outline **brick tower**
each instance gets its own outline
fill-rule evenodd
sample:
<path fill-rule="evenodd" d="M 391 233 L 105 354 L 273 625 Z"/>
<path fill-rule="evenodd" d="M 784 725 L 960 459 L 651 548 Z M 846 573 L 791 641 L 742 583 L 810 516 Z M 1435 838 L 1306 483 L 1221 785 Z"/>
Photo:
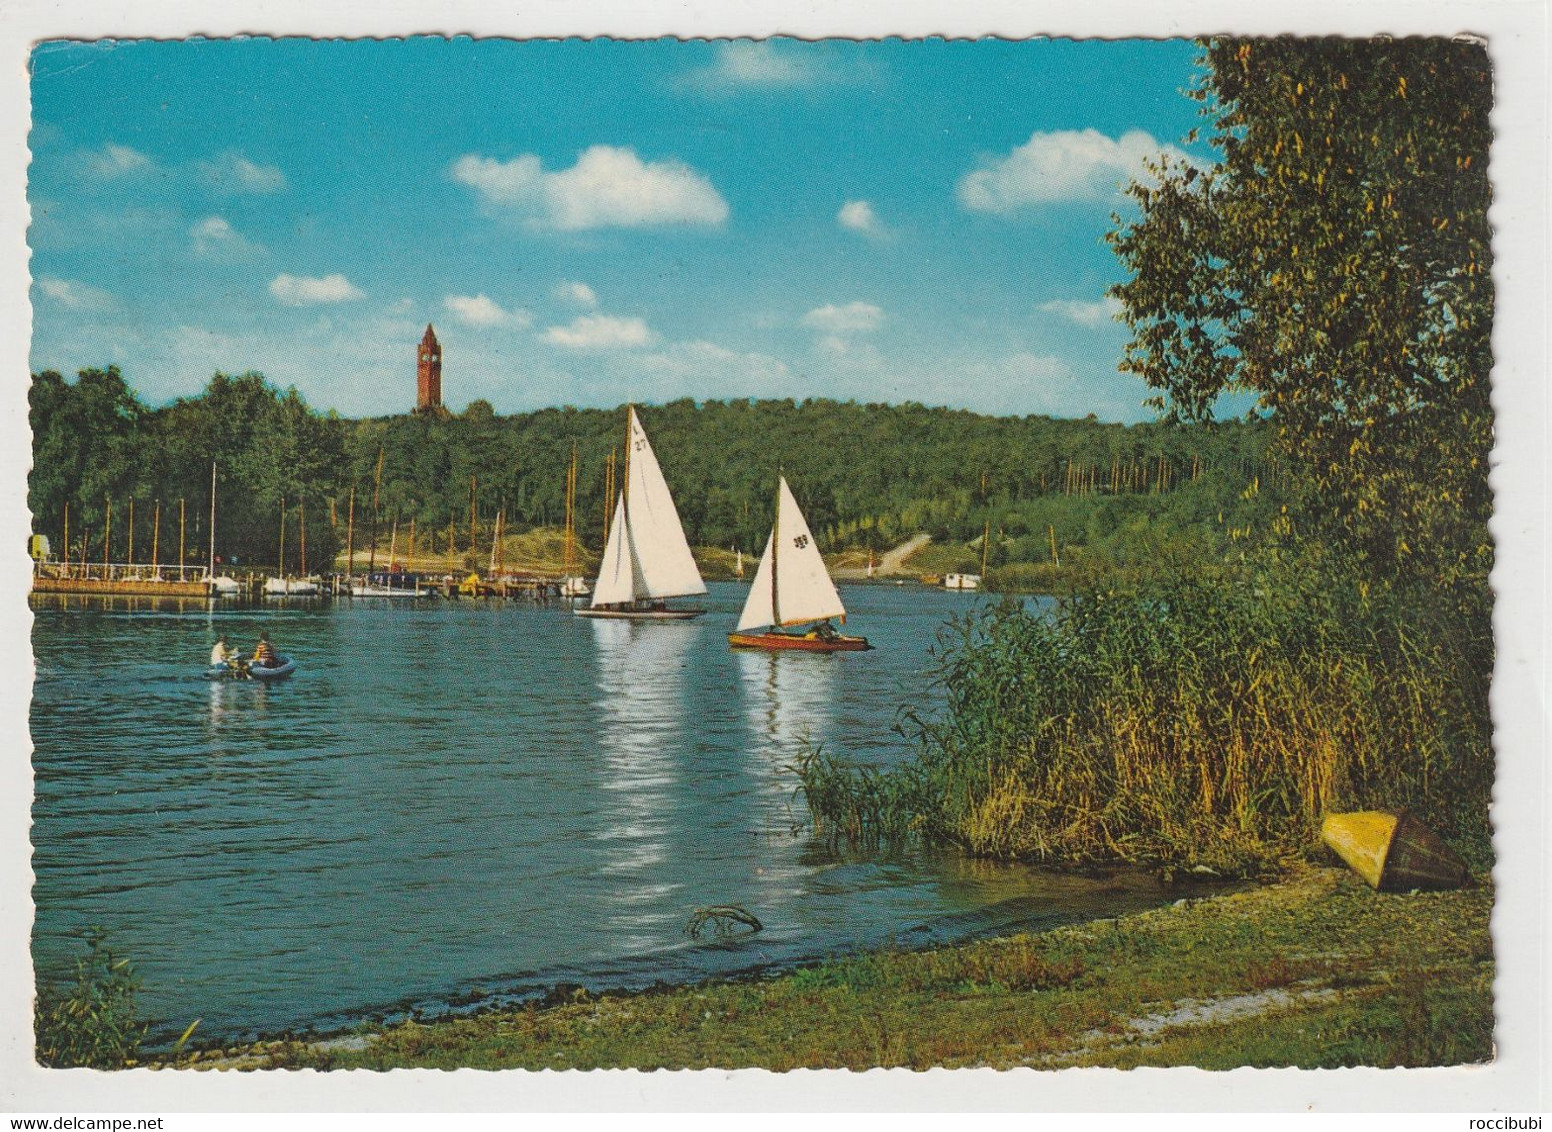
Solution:
<path fill-rule="evenodd" d="M 441 374 L 442 363 L 441 348 L 432 326 L 429 323 L 418 348 L 418 372 L 416 413 L 435 413 L 442 410 Z"/>

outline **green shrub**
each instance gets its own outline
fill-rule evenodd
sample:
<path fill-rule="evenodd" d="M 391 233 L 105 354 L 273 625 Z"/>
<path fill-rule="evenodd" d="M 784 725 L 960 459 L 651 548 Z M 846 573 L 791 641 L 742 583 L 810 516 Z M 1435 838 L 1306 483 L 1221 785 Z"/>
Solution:
<path fill-rule="evenodd" d="M 916 760 L 894 771 L 848 765 L 836 757 L 816 757 L 799 766 L 807 802 L 820 830 L 847 837 L 912 830 L 981 855 L 1073 861 L 1125 860 L 1172 867 L 1202 865 L 1232 876 L 1257 873 L 1309 847 L 1327 810 L 1408 807 L 1459 843 L 1478 866 L 1490 858 L 1487 812 L 1493 780 L 1487 690 L 1492 648 L 1486 600 L 1442 600 L 1442 593 L 1373 592 L 1312 567 L 1263 563 L 1259 569 L 1151 577 L 1130 589 L 1090 587 L 1042 613 L 1009 601 L 952 621 L 938 652 L 946 710 L 930 718 L 908 718 L 920 742 Z"/>
<path fill-rule="evenodd" d="M 75 982 L 67 986 L 46 982 L 39 987 L 35 1018 L 36 1058 L 43 1066 L 112 1069 L 132 1065 L 147 1027 L 136 1020 L 135 999 L 140 984 L 130 959 L 116 956 L 108 946 L 104 930 L 92 927 L 86 934 L 87 954 L 75 960 Z"/>

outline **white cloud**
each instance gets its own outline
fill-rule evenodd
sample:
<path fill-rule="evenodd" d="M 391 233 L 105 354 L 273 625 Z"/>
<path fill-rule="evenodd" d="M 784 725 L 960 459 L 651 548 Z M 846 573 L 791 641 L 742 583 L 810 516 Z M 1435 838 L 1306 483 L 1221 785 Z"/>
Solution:
<path fill-rule="evenodd" d="M 113 308 L 116 304 L 114 297 L 108 292 L 80 282 L 41 275 L 37 280 L 37 285 L 42 294 L 58 305 L 70 310 L 82 312 L 105 311 Z"/>
<path fill-rule="evenodd" d="M 569 325 L 549 327 L 542 335 L 543 339 L 552 345 L 573 349 L 606 350 L 638 347 L 650 344 L 657 337 L 640 317 L 621 317 L 605 315 L 584 315 L 576 318 Z"/>
<path fill-rule="evenodd" d="M 810 85 L 824 79 L 824 73 L 812 62 L 812 48 L 807 48 L 808 58 L 799 53 L 799 48 L 776 50 L 769 41 L 738 40 L 717 45 L 716 55 L 712 63 L 688 74 L 685 80 L 692 85 L 712 89 L 759 87 L 784 88 Z"/>
<path fill-rule="evenodd" d="M 272 280 L 269 286 L 270 293 L 283 304 L 297 306 L 341 302 L 363 298 L 363 293 L 341 274 L 336 273 L 321 277 L 300 277 L 282 273 Z"/>
<path fill-rule="evenodd" d="M 288 184 L 280 168 L 255 163 L 239 152 L 232 151 L 222 154 L 214 160 L 202 163 L 201 168 L 206 178 L 220 188 L 228 192 L 265 194 L 283 191 Z"/>
<path fill-rule="evenodd" d="M 532 324 L 532 315 L 521 309 L 505 310 L 499 305 L 482 293 L 474 296 L 449 295 L 444 300 L 444 305 L 460 323 L 474 327 L 485 328 L 507 326 L 525 328 Z"/>
<path fill-rule="evenodd" d="M 885 231 L 870 203 L 866 200 L 846 201 L 837 214 L 837 221 L 841 227 L 860 234 L 875 238 L 885 235 Z"/>
<path fill-rule="evenodd" d="M 1028 142 L 1003 156 L 983 158 L 980 167 L 965 175 L 958 184 L 957 194 L 964 207 L 977 211 L 1008 213 L 1026 205 L 1110 197 L 1127 181 L 1147 176 L 1143 161 L 1165 155 L 1182 162 L 1191 160 L 1182 150 L 1159 142 L 1142 130 L 1129 131 L 1114 140 L 1091 128 L 1080 131 L 1035 132 Z"/>
<path fill-rule="evenodd" d="M 730 212 L 726 201 L 704 175 L 674 159 L 643 162 L 632 149 L 597 144 L 584 151 L 572 168 L 548 173 L 537 156 L 525 154 L 506 162 L 471 154 L 457 159 L 450 170 L 453 179 L 475 190 L 487 206 L 513 214 L 534 227 L 571 231 L 610 227 L 632 227 L 673 224 L 721 226 Z"/>
<path fill-rule="evenodd" d="M 640 369 L 658 379 L 657 383 L 664 398 L 681 396 L 714 397 L 774 395 L 780 384 L 791 379 L 790 370 L 784 362 L 763 353 L 734 351 L 706 340 L 674 343 L 662 350 L 642 355 L 636 362 Z"/>
<path fill-rule="evenodd" d="M 808 311 L 801 320 L 805 326 L 834 335 L 875 331 L 881 324 L 885 313 L 877 306 L 866 302 L 856 301 L 844 306 L 828 305 Z"/>
<path fill-rule="evenodd" d="M 590 308 L 596 307 L 598 303 L 596 292 L 588 285 L 582 282 L 568 281 L 557 285 L 555 289 L 556 298 Z"/>
<path fill-rule="evenodd" d="M 1087 327 L 1094 327 L 1114 321 L 1123 308 L 1120 300 L 1107 296 L 1095 301 L 1069 300 L 1052 300 L 1039 304 L 1037 308 L 1041 312 L 1053 314 Z"/>
<path fill-rule="evenodd" d="M 115 179 L 151 169 L 153 163 L 148 156 L 130 147 L 108 142 L 102 149 L 86 155 L 87 168 L 101 179 Z"/>
<path fill-rule="evenodd" d="M 250 259 L 261 253 L 263 249 L 237 232 L 224 217 L 211 216 L 195 223 L 188 231 L 193 240 L 193 250 L 197 256 L 216 260 L 233 261 Z"/>

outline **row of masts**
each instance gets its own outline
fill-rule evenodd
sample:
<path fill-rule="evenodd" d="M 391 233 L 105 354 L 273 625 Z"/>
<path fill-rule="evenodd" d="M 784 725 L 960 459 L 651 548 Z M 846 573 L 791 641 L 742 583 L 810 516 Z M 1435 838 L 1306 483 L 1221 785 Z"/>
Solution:
<path fill-rule="evenodd" d="M 103 566 L 105 573 L 111 566 L 112 498 L 105 496 L 103 544 Z M 160 568 L 161 501 L 157 498 L 154 503 L 152 555 L 150 562 L 142 564 L 154 568 Z M 186 501 L 179 498 L 179 554 L 178 567 L 180 574 L 187 569 L 186 538 L 187 526 Z M 213 461 L 211 477 L 211 504 L 208 572 L 213 574 L 215 562 L 215 503 L 216 465 Z M 126 568 L 135 569 L 134 541 L 135 527 L 134 519 L 135 497 L 129 499 L 127 551 Z M 69 501 L 65 500 L 63 511 L 63 542 L 60 561 L 70 566 L 70 520 Z M 91 541 L 89 528 L 82 539 L 80 565 L 84 570 L 86 563 L 86 554 Z"/>

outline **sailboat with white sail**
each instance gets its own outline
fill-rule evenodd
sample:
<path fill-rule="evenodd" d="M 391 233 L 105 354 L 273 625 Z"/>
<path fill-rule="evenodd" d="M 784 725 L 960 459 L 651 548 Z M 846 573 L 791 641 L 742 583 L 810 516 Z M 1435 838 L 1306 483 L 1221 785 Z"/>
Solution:
<path fill-rule="evenodd" d="M 682 620 L 701 615 L 705 609 L 668 606 L 669 598 L 706 594 L 706 588 L 695 563 L 670 492 L 634 407 L 628 409 L 626 454 L 622 486 L 610 526 L 600 571 L 589 605 L 573 607 L 578 616 L 643 620 Z"/>
<path fill-rule="evenodd" d="M 846 612 L 801 511 L 784 477 L 780 476 L 775 521 L 735 632 L 729 634 L 730 647 L 780 649 L 823 652 L 868 650 L 872 647 L 865 637 L 841 635 L 830 623 L 834 618 L 845 622 Z M 782 631 L 800 625 L 812 626 L 803 632 Z M 764 632 L 749 632 L 764 626 Z"/>

